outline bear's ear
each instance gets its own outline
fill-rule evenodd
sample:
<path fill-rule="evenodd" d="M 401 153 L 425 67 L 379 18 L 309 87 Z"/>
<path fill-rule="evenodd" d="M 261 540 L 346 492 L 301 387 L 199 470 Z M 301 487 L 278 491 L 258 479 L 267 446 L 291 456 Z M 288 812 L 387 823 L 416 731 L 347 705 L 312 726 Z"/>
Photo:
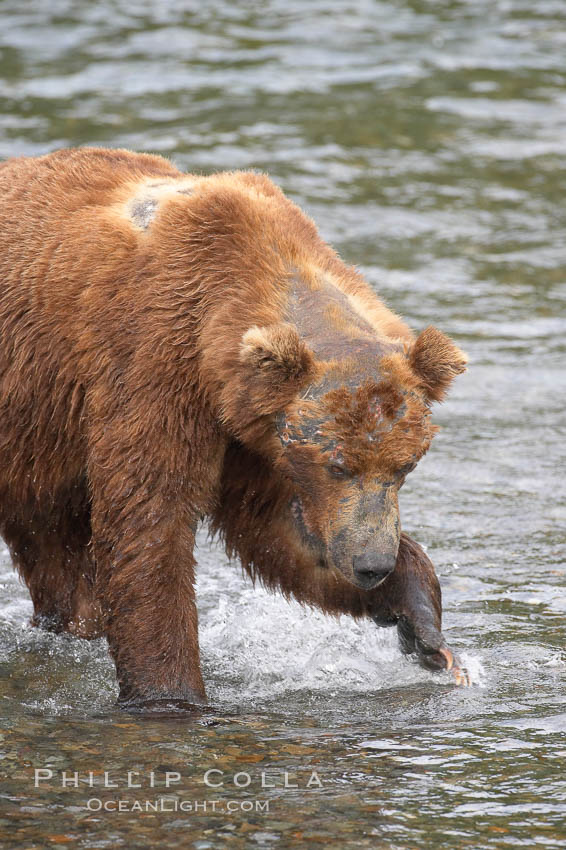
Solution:
<path fill-rule="evenodd" d="M 429 326 L 419 335 L 411 347 L 408 353 L 410 364 L 419 381 L 420 387 L 424 392 L 429 401 L 442 401 L 448 388 L 455 376 L 465 371 L 467 360 L 466 355 L 455 345 L 451 339 L 434 327 Z"/>
<path fill-rule="evenodd" d="M 261 381 L 273 385 L 273 390 L 279 389 L 284 385 L 300 388 L 303 384 L 310 382 L 316 373 L 316 367 L 313 353 L 300 338 L 296 327 L 285 322 L 262 327 L 252 326 L 243 336 L 240 348 L 240 361 L 252 369 Z"/>

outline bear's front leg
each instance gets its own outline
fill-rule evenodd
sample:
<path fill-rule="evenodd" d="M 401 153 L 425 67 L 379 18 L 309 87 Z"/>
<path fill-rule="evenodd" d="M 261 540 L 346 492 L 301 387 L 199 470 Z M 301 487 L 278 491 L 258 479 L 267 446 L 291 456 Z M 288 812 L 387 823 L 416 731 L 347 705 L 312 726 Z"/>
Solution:
<path fill-rule="evenodd" d="M 194 585 L 194 560 L 193 555 L 195 520 L 183 505 L 175 504 L 156 495 L 143 495 L 134 514 L 128 513 L 125 523 L 93 518 L 93 541 L 97 565 L 99 590 L 106 623 L 106 632 L 110 651 L 116 666 L 120 703 L 124 705 L 144 705 L 162 700 L 178 700 L 199 704 L 207 701 L 200 667 L 197 614 Z"/>
<path fill-rule="evenodd" d="M 469 676 L 445 641 L 441 629 L 442 607 L 440 586 L 432 563 L 421 547 L 406 534 L 402 534 L 395 568 L 388 578 L 371 594 L 369 613 L 376 624 L 381 626 L 397 624 L 401 649 L 406 654 L 417 654 L 419 661 L 425 668 L 436 671 L 445 669 L 450 671 L 459 685 L 469 685 Z"/>
<path fill-rule="evenodd" d="M 205 440 L 175 443 L 171 435 L 154 431 L 150 435 L 123 423 L 123 427 L 101 428 L 92 442 L 89 474 L 92 496 L 92 529 L 99 595 L 103 610 L 109 647 L 116 666 L 120 704 L 127 706 L 154 706 L 163 702 L 206 703 L 206 696 L 200 665 L 194 578 L 193 546 L 198 517 L 203 511 L 215 466 L 214 460 L 204 451 Z M 192 455 L 191 444 L 198 453 L 198 457 Z"/>

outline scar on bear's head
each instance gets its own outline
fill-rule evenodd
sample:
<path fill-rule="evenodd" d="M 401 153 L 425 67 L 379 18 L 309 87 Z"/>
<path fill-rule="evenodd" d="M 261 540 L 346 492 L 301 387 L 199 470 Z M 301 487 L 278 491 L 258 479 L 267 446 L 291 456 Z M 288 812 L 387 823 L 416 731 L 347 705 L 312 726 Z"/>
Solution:
<path fill-rule="evenodd" d="M 385 472 L 393 472 L 417 462 L 427 451 L 438 428 L 430 423 L 430 406 L 433 401 L 441 401 L 453 379 L 465 369 L 467 357 L 445 334 L 433 327 L 427 327 L 404 352 L 397 352 L 384 356 L 380 362 L 381 380 L 376 382 L 368 379 L 353 392 L 346 386 L 330 391 L 324 398 L 325 405 L 332 417 L 322 430 L 341 444 L 345 461 L 351 469 L 361 471 L 373 468 Z"/>
<path fill-rule="evenodd" d="M 354 390 L 344 387 L 329 391 L 321 400 L 327 415 L 320 428 L 323 439 L 330 447 L 339 446 L 342 459 L 349 471 L 354 474 L 369 472 L 391 474 L 410 464 L 416 463 L 428 450 L 436 429 L 430 422 L 430 411 L 428 406 L 418 394 L 398 387 L 390 380 L 386 378 L 380 381 L 367 380 Z"/>
<path fill-rule="evenodd" d="M 298 399 L 277 424 L 283 446 L 317 445 L 331 461 L 339 446 L 340 459 L 352 474 L 371 472 L 393 474 L 418 462 L 427 451 L 437 430 L 430 420 L 431 402 L 441 400 L 454 377 L 465 369 L 466 357 L 451 340 L 435 328 L 426 328 L 407 349 L 388 354 L 379 359 L 379 376 L 362 380 L 357 386 L 352 386 L 346 371 L 344 384 L 336 386 L 307 402 Z"/>

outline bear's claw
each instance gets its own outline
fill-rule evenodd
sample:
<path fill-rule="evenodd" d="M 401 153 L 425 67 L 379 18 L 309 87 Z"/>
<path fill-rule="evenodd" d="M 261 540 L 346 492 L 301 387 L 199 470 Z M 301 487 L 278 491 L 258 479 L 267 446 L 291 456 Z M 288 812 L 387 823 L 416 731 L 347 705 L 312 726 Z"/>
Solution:
<path fill-rule="evenodd" d="M 459 660 L 447 646 L 442 646 L 436 651 L 423 652 L 420 643 L 417 638 L 416 645 L 416 649 L 419 656 L 419 662 L 426 668 L 436 672 L 445 670 L 451 674 L 457 686 L 466 687 L 472 685 L 468 671 L 461 664 Z"/>
<path fill-rule="evenodd" d="M 471 685 L 471 680 L 468 671 L 462 666 L 457 658 L 448 647 L 443 647 L 438 651 L 446 658 L 446 671 L 451 672 L 457 686 L 468 687 Z"/>
<path fill-rule="evenodd" d="M 424 667 L 435 672 L 445 671 L 451 673 L 455 683 L 458 686 L 467 687 L 471 685 L 470 677 L 468 672 L 461 664 L 458 658 L 447 646 L 443 646 L 436 650 L 430 650 L 430 648 L 423 648 L 422 641 L 415 640 L 419 663 Z"/>
<path fill-rule="evenodd" d="M 446 670 L 449 671 L 453 668 L 454 662 L 454 657 L 452 652 L 446 647 L 439 650 L 439 651 L 446 659 Z"/>

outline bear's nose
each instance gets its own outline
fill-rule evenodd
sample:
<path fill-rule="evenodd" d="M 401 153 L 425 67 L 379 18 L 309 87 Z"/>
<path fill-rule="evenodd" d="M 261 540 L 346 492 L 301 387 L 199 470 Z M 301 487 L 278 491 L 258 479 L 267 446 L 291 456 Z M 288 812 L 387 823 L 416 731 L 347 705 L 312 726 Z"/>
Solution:
<path fill-rule="evenodd" d="M 371 589 L 377 586 L 391 573 L 395 566 L 396 562 L 396 555 L 392 553 L 367 552 L 353 557 L 353 570 L 356 583 L 361 587 L 365 589 Z"/>

